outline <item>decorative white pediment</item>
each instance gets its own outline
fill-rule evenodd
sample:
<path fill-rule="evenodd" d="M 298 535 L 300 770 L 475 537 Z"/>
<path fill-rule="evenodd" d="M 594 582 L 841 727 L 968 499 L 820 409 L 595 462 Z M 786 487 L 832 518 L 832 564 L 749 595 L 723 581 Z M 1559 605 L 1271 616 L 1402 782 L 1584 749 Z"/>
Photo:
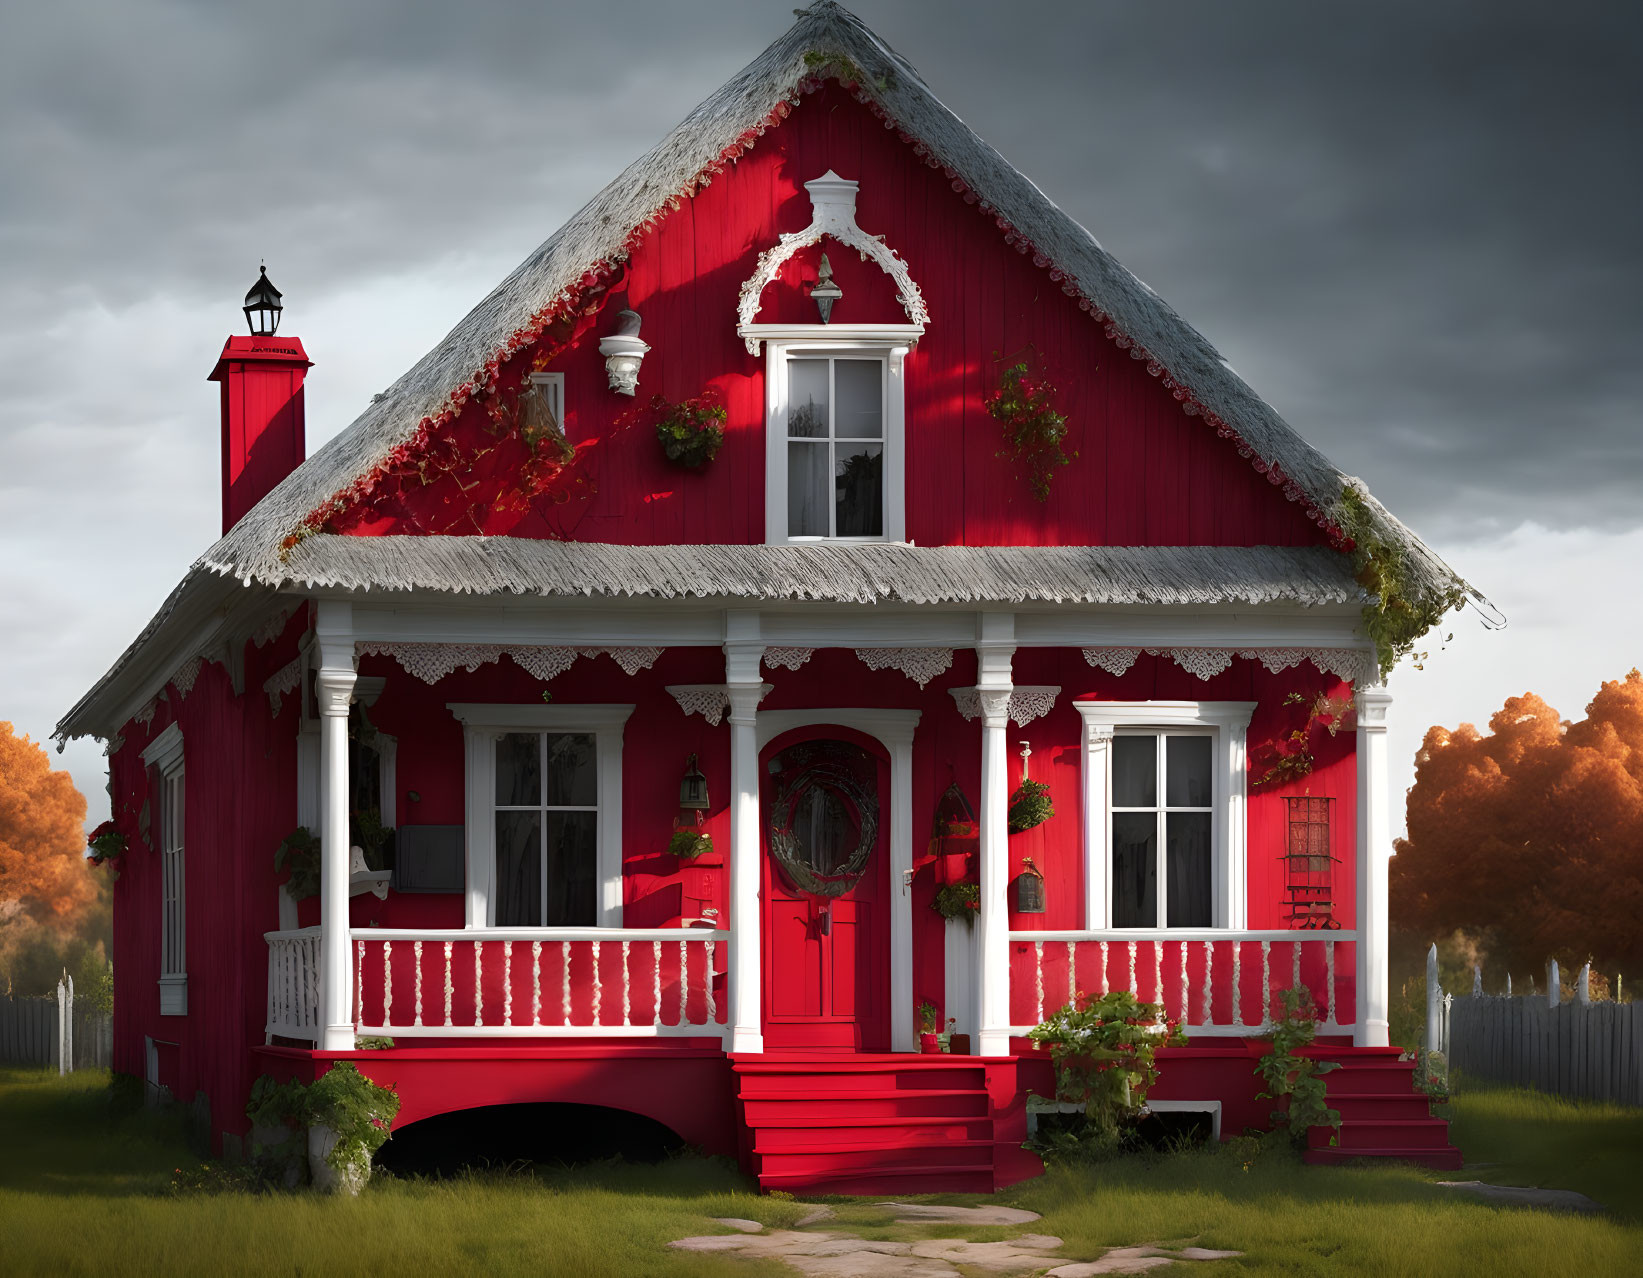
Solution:
<path fill-rule="evenodd" d="M 1141 653 L 1168 658 L 1205 682 L 1228 669 L 1234 658 L 1257 660 L 1272 674 L 1298 665 L 1303 660 L 1309 661 L 1322 673 L 1331 674 L 1358 685 L 1374 682 L 1379 676 L 1373 655 L 1366 650 L 1351 648 L 1296 648 L 1116 647 L 1082 649 L 1087 663 L 1116 676 L 1122 676 L 1132 667 Z"/>
<path fill-rule="evenodd" d="M 1008 706 L 1008 717 L 1020 727 L 1050 712 L 1061 690 L 1061 686 L 1035 685 L 1016 685 L 1011 691 Z M 974 720 L 981 715 L 981 699 L 977 687 L 949 689 L 961 715 L 967 720 Z"/>
<path fill-rule="evenodd" d="M 805 184 L 813 205 L 813 220 L 803 231 L 780 235 L 778 243 L 761 254 L 754 272 L 741 287 L 738 309 L 738 334 L 744 338 L 748 351 L 756 356 L 766 335 L 755 322 L 765 288 L 775 280 L 784 264 L 798 252 L 828 237 L 857 250 L 865 260 L 873 260 L 894 281 L 904 312 L 917 335 L 929 324 L 929 313 L 920 289 L 911 277 L 906 263 L 877 236 L 866 233 L 856 224 L 856 196 L 859 184 L 829 171 L 821 177 Z M 827 325 L 815 325 L 816 333 L 826 334 Z"/>

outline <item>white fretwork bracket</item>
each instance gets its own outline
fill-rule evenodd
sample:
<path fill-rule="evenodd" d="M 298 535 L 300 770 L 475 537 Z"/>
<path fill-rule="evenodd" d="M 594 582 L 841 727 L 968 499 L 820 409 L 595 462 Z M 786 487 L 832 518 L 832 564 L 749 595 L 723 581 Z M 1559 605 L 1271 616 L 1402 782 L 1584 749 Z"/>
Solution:
<path fill-rule="evenodd" d="M 858 251 L 863 258 L 873 260 L 894 282 L 908 322 L 921 330 L 929 324 L 929 312 L 920 290 L 911 277 L 906 263 L 878 237 L 865 232 L 856 224 L 856 197 L 859 184 L 829 171 L 821 177 L 804 184 L 813 205 L 813 221 L 802 231 L 780 235 L 778 243 L 761 254 L 752 276 L 742 284 L 738 309 L 738 334 L 744 338 L 749 353 L 759 354 L 762 336 L 753 330 L 765 288 L 775 280 L 783 265 L 802 249 L 818 243 L 826 236 Z"/>
<path fill-rule="evenodd" d="M 630 676 L 653 665 L 662 653 L 661 647 L 564 647 L 560 646 L 457 644 L 398 641 L 360 641 L 356 644 L 359 655 L 385 655 L 393 657 L 409 673 L 429 684 L 434 684 L 460 667 L 469 673 L 506 655 L 533 677 L 545 682 L 569 669 L 578 657 L 608 655 Z"/>
<path fill-rule="evenodd" d="M 1008 705 L 1008 717 L 1020 727 L 1044 716 L 1052 709 L 1062 687 L 1045 685 L 1017 685 L 1012 689 Z M 979 690 L 975 687 L 949 689 L 961 715 L 967 720 L 974 720 L 982 714 Z"/>
<path fill-rule="evenodd" d="M 767 647 L 763 654 L 763 663 L 767 668 L 783 668 L 793 671 L 797 670 L 811 659 L 816 649 L 805 647 Z"/>

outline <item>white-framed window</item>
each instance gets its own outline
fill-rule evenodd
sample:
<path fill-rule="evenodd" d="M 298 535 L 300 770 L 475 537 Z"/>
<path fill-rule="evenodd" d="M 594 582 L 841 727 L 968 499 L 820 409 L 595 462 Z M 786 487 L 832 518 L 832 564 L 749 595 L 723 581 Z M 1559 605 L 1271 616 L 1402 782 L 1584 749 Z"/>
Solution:
<path fill-rule="evenodd" d="M 472 928 L 620 926 L 622 910 L 621 786 L 623 733 L 634 705 L 511 705 L 451 703 L 448 708 L 463 723 L 466 743 L 467 925 Z"/>
<path fill-rule="evenodd" d="M 159 982 L 160 1014 L 165 1015 L 187 1014 L 185 827 L 186 798 L 182 731 L 174 722 L 158 734 L 141 755 L 145 766 L 154 770 L 153 796 L 157 806 L 156 843 L 159 854 L 160 878 L 160 973 Z"/>
<path fill-rule="evenodd" d="M 797 326 L 788 333 L 821 330 L 819 335 L 766 339 L 767 542 L 773 544 L 825 541 L 892 542 L 905 540 L 905 362 L 912 338 L 887 325 L 884 333 L 869 335 L 817 326 Z"/>
<path fill-rule="evenodd" d="M 565 382 L 566 376 L 564 372 L 544 372 L 539 371 L 528 374 L 528 381 L 536 388 L 542 406 L 551 420 L 551 426 L 562 438 L 565 433 Z"/>
<path fill-rule="evenodd" d="M 1237 929 L 1246 926 L 1246 738 L 1253 702 L 1149 702 L 1075 702 L 1083 721 L 1083 810 L 1086 859 L 1086 926 L 1092 929 Z"/>

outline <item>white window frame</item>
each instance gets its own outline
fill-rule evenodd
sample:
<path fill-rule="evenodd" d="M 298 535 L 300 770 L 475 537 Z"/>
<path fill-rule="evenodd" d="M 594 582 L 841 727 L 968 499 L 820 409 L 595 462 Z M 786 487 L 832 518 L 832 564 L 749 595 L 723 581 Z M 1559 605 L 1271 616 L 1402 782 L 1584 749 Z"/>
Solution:
<path fill-rule="evenodd" d="M 528 381 L 540 390 L 546 401 L 548 408 L 559 428 L 562 438 L 567 432 L 565 413 L 565 397 L 566 375 L 563 371 L 547 372 L 538 371 L 528 374 Z"/>
<path fill-rule="evenodd" d="M 1082 799 L 1085 857 L 1085 920 L 1089 930 L 1113 930 L 1111 907 L 1111 743 L 1116 734 L 1167 734 L 1172 730 L 1199 732 L 1212 738 L 1211 852 L 1212 856 L 1212 930 L 1241 930 L 1247 927 L 1247 733 L 1255 702 L 1075 702 L 1082 719 Z M 1204 929 L 1158 928 L 1129 929 L 1186 934 Z M 1165 885 L 1160 881 L 1160 910 L 1164 902 Z M 1161 801 L 1164 778 L 1159 778 Z"/>
<path fill-rule="evenodd" d="M 475 930 L 493 929 L 495 908 L 492 890 L 495 849 L 495 740 L 511 732 L 581 733 L 595 736 L 597 809 L 596 868 L 599 883 L 596 926 L 616 928 L 622 925 L 622 758 L 625 724 L 635 708 L 633 704 L 556 705 L 448 703 L 448 708 L 463 725 L 465 742 L 467 902 L 466 927 Z"/>
<path fill-rule="evenodd" d="M 902 542 L 906 539 L 905 360 L 922 329 L 914 326 L 758 325 L 766 358 L 766 544 L 846 544 Z M 788 531 L 787 481 L 788 435 L 788 363 L 791 359 L 812 357 L 878 359 L 884 363 L 883 439 L 885 504 L 882 536 L 872 537 L 841 537 L 789 536 Z"/>
<path fill-rule="evenodd" d="M 162 1017 L 187 1015 L 186 890 L 186 809 L 187 791 L 184 769 L 184 738 L 178 723 L 168 725 L 140 754 L 145 766 L 157 771 L 158 820 L 152 824 L 157 829 L 160 872 L 160 943 L 159 1010 Z"/>

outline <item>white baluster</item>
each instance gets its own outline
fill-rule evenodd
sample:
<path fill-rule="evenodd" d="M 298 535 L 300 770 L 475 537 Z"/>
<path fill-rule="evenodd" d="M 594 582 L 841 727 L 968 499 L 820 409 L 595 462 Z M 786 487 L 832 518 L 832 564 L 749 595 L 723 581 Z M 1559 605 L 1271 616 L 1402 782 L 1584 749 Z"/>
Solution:
<path fill-rule="evenodd" d="M 1035 960 L 1036 990 L 1036 1008 L 1035 1023 L 1042 1023 L 1044 1019 L 1044 980 L 1043 957 L 1043 942 L 1034 942 Z"/>
<path fill-rule="evenodd" d="M 1104 940 L 1099 943 L 1100 961 L 1100 995 L 1105 996 L 1109 991 L 1107 973 L 1108 951 L 1108 942 Z"/>
<path fill-rule="evenodd" d="M 452 957 L 453 953 L 453 943 L 447 940 L 443 944 L 444 984 L 443 992 L 444 1000 L 444 1026 L 449 1027 L 453 1025 L 452 1015 L 453 995 L 454 994 Z"/>
<path fill-rule="evenodd" d="M 1067 975 L 1067 1002 L 1068 1006 L 1075 1006 L 1077 997 L 1076 980 L 1076 943 L 1070 940 L 1066 944 L 1068 968 Z"/>
<path fill-rule="evenodd" d="M 622 1023 L 624 1027 L 631 1025 L 631 1000 L 630 995 L 631 981 L 630 958 L 630 942 L 625 940 L 622 943 Z"/>
<path fill-rule="evenodd" d="M 1189 986 L 1187 965 L 1188 949 L 1188 942 L 1182 940 L 1179 944 L 1180 1008 L 1180 1021 L 1184 1025 L 1190 1022 L 1190 1007 Z"/>
<path fill-rule="evenodd" d="M 391 955 L 392 941 L 388 940 L 383 942 L 383 971 L 384 989 L 382 1019 L 382 1025 L 391 1025 L 392 980 L 391 969 Z"/>
<path fill-rule="evenodd" d="M 660 973 L 662 949 L 660 941 L 653 941 L 652 946 L 653 968 L 653 1007 L 654 1025 L 660 1027 L 662 1023 L 661 1014 L 661 978 Z"/>
<path fill-rule="evenodd" d="M 361 940 L 356 943 L 356 964 L 355 983 L 353 999 L 355 1028 L 357 1032 L 362 1026 L 363 972 L 365 953 L 365 942 Z"/>
<path fill-rule="evenodd" d="M 504 941 L 504 1026 L 512 1026 L 512 995 L 511 962 L 512 941 Z"/>
<path fill-rule="evenodd" d="M 1154 940 L 1153 944 L 1154 958 L 1154 1000 L 1161 1008 L 1165 1003 L 1162 976 L 1162 956 L 1163 942 Z"/>
<path fill-rule="evenodd" d="M 1128 957 L 1128 989 L 1132 996 L 1139 998 L 1136 964 L 1137 952 L 1137 943 L 1132 941 L 1127 943 Z"/>
<path fill-rule="evenodd" d="M 532 942 L 532 1026 L 541 1026 L 541 959 L 542 943 L 538 940 Z"/>
<path fill-rule="evenodd" d="M 561 945 L 562 967 L 562 1024 L 569 1026 L 572 1022 L 571 979 L 570 979 L 571 945 L 570 941 L 563 941 Z"/>
<path fill-rule="evenodd" d="M 1232 990 L 1233 1014 L 1233 1025 L 1241 1028 L 1244 1024 L 1242 1011 L 1241 992 L 1241 943 L 1235 940 L 1232 943 L 1233 959 Z"/>
<path fill-rule="evenodd" d="M 680 964 L 679 983 L 679 1019 L 678 1024 L 682 1026 L 689 1023 L 687 1015 L 688 987 L 688 971 L 687 944 L 682 939 L 679 943 L 679 960 Z"/>
<path fill-rule="evenodd" d="M 474 1025 L 483 1025 L 483 1010 L 482 971 L 483 943 L 476 941 L 474 947 L 474 986 L 475 1000 Z"/>
<path fill-rule="evenodd" d="M 1271 995 L 1270 982 L 1271 975 L 1270 968 L 1270 941 L 1261 941 L 1262 961 L 1262 1027 L 1266 1027 L 1270 1022 Z"/>
<path fill-rule="evenodd" d="M 1337 1024 L 1335 978 L 1335 942 L 1332 938 L 1325 941 L 1327 997 L 1327 1022 L 1332 1025 Z"/>
<path fill-rule="evenodd" d="M 423 1025 L 423 987 L 422 956 L 423 942 L 419 940 L 413 943 L 413 954 L 415 969 L 415 995 L 414 1002 L 415 1008 L 414 1025 L 419 1027 Z"/>
<path fill-rule="evenodd" d="M 1202 1018 L 1200 1023 L 1206 1026 L 1214 1024 L 1213 1009 L 1213 970 L 1214 942 L 1207 941 L 1202 943 L 1204 951 L 1204 978 L 1202 990 Z"/>
<path fill-rule="evenodd" d="M 705 942 L 705 969 L 706 1025 L 711 1026 L 716 1022 L 716 1009 L 713 988 L 713 976 L 714 942 L 710 939 Z"/>
<path fill-rule="evenodd" d="M 602 943 L 594 940 L 591 944 L 593 973 L 592 1013 L 590 1023 L 594 1026 L 598 1026 L 600 1022 L 602 999 L 601 961 L 602 951 Z"/>
<path fill-rule="evenodd" d="M 1300 988 L 1302 977 L 1301 973 L 1302 959 L 1302 942 L 1298 939 L 1292 942 L 1292 986 Z"/>

